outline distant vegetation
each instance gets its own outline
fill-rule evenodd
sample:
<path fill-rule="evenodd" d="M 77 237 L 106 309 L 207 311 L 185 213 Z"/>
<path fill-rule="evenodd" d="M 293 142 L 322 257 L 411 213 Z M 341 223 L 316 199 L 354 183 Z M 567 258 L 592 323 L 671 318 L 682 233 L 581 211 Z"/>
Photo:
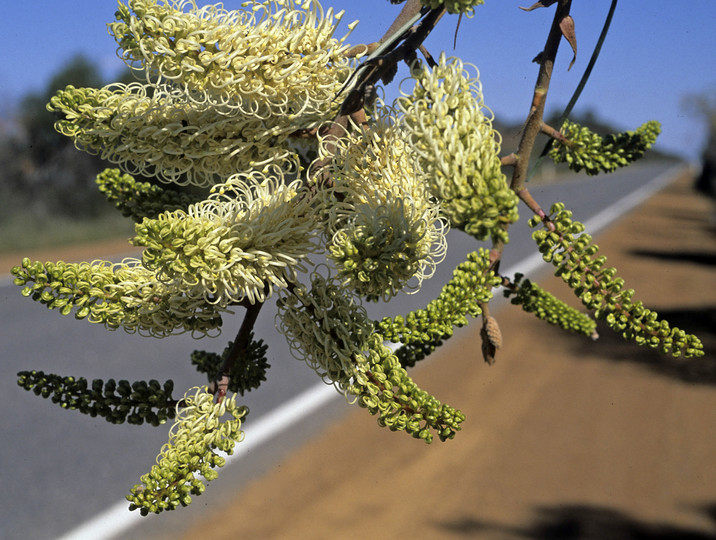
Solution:
<path fill-rule="evenodd" d="M 100 237 L 128 235 L 132 230 L 97 189 L 94 181 L 95 177 L 106 165 L 99 157 L 76 151 L 71 140 L 56 132 L 53 126 L 55 118 L 45 107 L 54 93 L 69 84 L 76 86 L 100 86 L 104 84 L 97 66 L 83 56 L 76 56 L 70 60 L 51 77 L 43 91 L 29 94 L 22 99 L 15 114 L 15 120 L 11 128 L 0 132 L 0 169 L 3 177 L 0 183 L 0 199 L 2 206 L 0 213 L 0 251 L 10 251 L 96 239 Z"/>
<path fill-rule="evenodd" d="M 46 107 L 52 96 L 59 90 L 70 84 L 76 87 L 100 87 L 105 84 L 96 65 L 80 54 L 72 58 L 51 77 L 43 91 L 29 94 L 23 98 L 16 113 L 14 129 L 0 132 L 0 168 L 3 172 L 3 180 L 0 184 L 0 198 L 2 205 L 0 216 L 0 252 L 71 243 L 132 234 L 131 225 L 116 212 L 113 205 L 107 202 L 95 185 L 95 176 L 108 165 L 97 156 L 75 151 L 71 139 L 58 134 L 54 128 L 55 117 Z M 533 182 L 549 181 L 571 173 L 566 165 L 556 165 L 547 159 L 535 172 Z M 502 134 L 504 147 L 514 147 L 519 139 L 522 126 L 506 124 L 495 118 L 495 128 Z M 615 127 L 598 118 L 594 112 L 582 116 L 573 115 L 574 120 L 585 125 L 590 125 L 595 132 L 602 134 L 618 131 Z M 645 160 L 666 159 L 678 159 L 653 149 L 645 156 Z M 535 146 L 534 157 L 538 156 L 548 138 L 543 135 Z M 133 78 L 128 70 L 119 80 L 124 83 Z M 548 123 L 557 120 L 549 117 Z"/>

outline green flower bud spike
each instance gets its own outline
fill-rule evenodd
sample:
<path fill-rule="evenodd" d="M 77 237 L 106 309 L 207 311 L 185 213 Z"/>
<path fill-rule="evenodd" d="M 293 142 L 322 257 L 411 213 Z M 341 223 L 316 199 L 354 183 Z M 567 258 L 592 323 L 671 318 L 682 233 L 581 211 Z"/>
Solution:
<path fill-rule="evenodd" d="M 629 131 L 613 135 L 608 135 L 604 138 L 592 132 L 587 128 L 566 120 L 561 129 L 564 140 L 554 139 L 549 155 L 555 163 L 567 163 L 570 169 L 578 172 L 584 169 L 588 175 L 595 175 L 601 172 L 611 172 L 632 162 L 642 157 L 646 150 L 652 146 L 661 130 L 659 122 L 651 121 L 644 124 L 635 131 Z"/>
<path fill-rule="evenodd" d="M 198 202 L 198 197 L 170 189 L 166 189 L 148 182 L 138 182 L 130 174 L 124 174 L 118 169 L 108 168 L 96 176 L 96 182 L 100 190 L 106 197 L 109 202 L 114 203 L 123 216 L 129 217 L 136 222 L 141 222 L 144 217 L 155 218 L 164 211 L 170 211 L 187 208 L 190 204 Z"/>
<path fill-rule="evenodd" d="M 566 210 L 563 203 L 556 203 L 551 208 L 548 222 L 554 226 L 553 231 L 537 215 L 530 220 L 530 226 L 535 227 L 542 223 L 544 227 L 532 234 L 545 261 L 553 264 L 556 268 L 555 274 L 571 287 L 587 308 L 595 310 L 595 317 L 606 322 L 612 329 L 620 333 L 625 339 L 634 340 L 637 344 L 659 349 L 660 353 L 687 358 L 704 356 L 703 345 L 697 337 L 678 328 L 671 328 L 667 321 L 658 319 L 658 314 L 644 307 L 642 302 L 633 302 L 634 290 L 624 288 L 624 280 L 617 276 L 615 268 L 605 267 L 606 257 L 598 254 L 599 248 L 593 243 L 590 235 L 585 233 L 584 224 L 573 220 L 571 211 Z"/>
<path fill-rule="evenodd" d="M 408 138 L 418 159 L 419 168 L 425 175 L 432 194 L 440 201 L 442 209 L 453 227 L 460 229 L 480 240 L 494 239 L 508 242 L 506 226 L 518 220 L 518 198 L 508 185 L 501 168 L 499 134 L 492 128 L 492 114 L 483 103 L 482 88 L 478 78 L 456 58 L 447 58 L 441 53 L 438 65 L 431 70 L 416 62 L 412 71 L 414 86 L 410 94 L 405 94 L 396 101 L 396 108 L 402 112 L 402 121 Z"/>
<path fill-rule="evenodd" d="M 387 340 L 404 344 L 396 353 L 404 366 L 411 366 L 431 352 L 445 340 L 453 335 L 454 327 L 461 327 L 468 324 L 467 316 L 476 317 L 483 313 L 480 304 L 489 302 L 493 295 L 492 289 L 501 285 L 501 278 L 491 271 L 489 250 L 482 248 L 477 251 L 469 254 L 466 261 L 457 266 L 450 281 L 443 287 L 438 297 L 430 302 L 425 309 L 416 310 L 404 317 L 384 318 L 376 324 L 376 328 Z"/>
<path fill-rule="evenodd" d="M 216 468 L 225 465 L 225 459 L 217 454 L 217 450 L 232 455 L 236 442 L 243 440 L 242 421 L 248 412 L 248 408 L 235 405 L 236 394 L 225 398 L 219 403 L 213 403 L 213 395 L 204 387 L 190 390 L 177 407 L 176 422 L 170 431 L 169 441 L 164 445 L 151 471 L 140 478 L 142 483 L 134 486 L 127 497 L 130 502 L 130 511 L 139 509 L 142 515 L 153 513 L 158 514 L 165 510 L 173 510 L 180 506 L 187 506 L 192 500 L 191 495 L 200 495 L 206 488 L 203 480 L 210 481 L 218 477 Z M 227 414 L 231 416 L 222 423 L 221 418 Z"/>
<path fill-rule="evenodd" d="M 15 284 L 23 287 L 22 294 L 45 305 L 50 309 L 58 309 L 63 316 L 74 312 L 76 319 L 87 319 L 93 323 L 100 323 L 110 330 L 124 328 L 127 332 L 162 337 L 176 333 L 191 332 L 196 335 L 205 335 L 221 326 L 224 310 L 199 298 L 191 298 L 182 290 L 158 281 L 153 273 L 142 266 L 140 260 L 128 259 L 116 264 L 105 261 L 84 262 L 80 263 L 50 262 L 43 263 L 24 258 L 21 265 L 12 269 Z"/>
<path fill-rule="evenodd" d="M 589 316 L 573 308 L 529 280 L 524 278 L 523 274 L 516 274 L 514 280 L 504 292 L 505 297 L 510 299 L 512 304 L 521 306 L 524 311 L 532 313 L 538 318 L 563 329 L 582 334 L 597 340 L 596 322 Z"/>

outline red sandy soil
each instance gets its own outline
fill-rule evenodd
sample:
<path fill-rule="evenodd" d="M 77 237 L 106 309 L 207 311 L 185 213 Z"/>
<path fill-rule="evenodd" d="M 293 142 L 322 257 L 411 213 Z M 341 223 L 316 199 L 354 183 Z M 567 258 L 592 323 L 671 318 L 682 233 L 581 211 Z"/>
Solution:
<path fill-rule="evenodd" d="M 506 343 L 493 367 L 481 361 L 476 325 L 444 346 L 435 358 L 411 373 L 419 384 L 466 414 L 463 430 L 451 441 L 426 445 L 404 434 L 379 428 L 366 411 L 358 409 L 323 433 L 186 532 L 185 538 L 248 539 L 482 538 L 487 539 L 550 538 L 610 539 L 629 538 L 716 538 L 716 304 L 715 269 L 716 249 L 711 202 L 693 192 L 691 179 L 685 176 L 623 219 L 597 240 L 600 247 L 640 299 L 682 328 L 700 334 L 706 345 L 707 357 L 693 361 L 668 359 L 614 336 L 608 328 L 600 328 L 601 338 L 595 343 L 583 337 L 566 334 L 510 306 L 497 312 Z M 570 292 L 554 276 L 541 281 L 544 287 L 564 297 Z"/>
<path fill-rule="evenodd" d="M 47 248 L 13 253 L 14 252 L 0 254 L 0 275 L 7 275 L 14 266 L 20 265 L 23 258 L 28 256 L 31 260 L 50 261 L 58 261 L 73 262 L 88 261 L 119 256 L 137 256 L 141 254 L 141 250 L 130 245 L 127 237 L 100 241 L 74 246 L 65 246 L 52 249 Z"/>

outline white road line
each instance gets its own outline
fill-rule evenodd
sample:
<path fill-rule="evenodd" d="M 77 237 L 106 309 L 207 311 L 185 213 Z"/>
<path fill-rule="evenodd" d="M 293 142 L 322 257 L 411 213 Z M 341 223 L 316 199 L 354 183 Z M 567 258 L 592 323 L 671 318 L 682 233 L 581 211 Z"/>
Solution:
<path fill-rule="evenodd" d="M 684 168 L 683 165 L 676 165 L 666 171 L 638 189 L 614 204 L 606 208 L 585 222 L 584 223 L 586 230 L 593 235 L 646 200 L 674 180 L 678 172 Z"/>
<path fill-rule="evenodd" d="M 237 462 L 257 447 L 275 437 L 284 430 L 309 416 L 331 400 L 341 397 L 332 386 L 322 383 L 318 383 L 259 418 L 254 425 L 250 423 L 245 430 L 245 440 L 240 443 L 232 456 L 227 456 L 226 466 Z M 108 540 L 139 524 L 143 518 L 138 512 L 128 512 L 128 501 L 122 500 L 83 524 L 62 536 L 59 540 Z M 593 235 L 638 205 L 672 181 L 681 166 L 677 166 L 666 171 L 626 197 L 597 214 L 584 223 L 586 228 Z M 505 271 L 504 275 L 511 275 L 517 272 L 528 274 L 539 268 L 543 263 L 541 254 L 536 252 Z"/>
<path fill-rule="evenodd" d="M 255 424 L 249 423 L 245 429 L 245 440 L 238 444 L 234 454 L 226 457 L 225 467 L 238 461 L 260 445 L 270 440 L 292 425 L 309 416 L 332 399 L 341 397 L 332 386 L 322 383 L 318 383 L 297 396 L 285 402 L 257 420 Z M 123 532 L 140 523 L 143 518 L 138 511 L 130 512 L 128 501 L 122 500 L 83 524 L 62 536 L 59 540 L 106 540 L 116 537 Z"/>

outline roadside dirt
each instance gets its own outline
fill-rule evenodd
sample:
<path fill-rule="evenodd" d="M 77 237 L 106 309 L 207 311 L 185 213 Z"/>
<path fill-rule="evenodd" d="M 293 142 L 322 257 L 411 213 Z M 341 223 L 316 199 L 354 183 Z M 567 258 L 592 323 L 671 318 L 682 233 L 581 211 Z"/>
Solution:
<path fill-rule="evenodd" d="M 549 539 L 716 538 L 716 242 L 711 203 L 694 192 L 686 176 L 657 195 L 597 239 L 598 245 L 644 303 L 687 331 L 699 333 L 705 343 L 707 358 L 693 361 L 676 361 L 622 340 L 603 327 L 597 343 L 559 331 L 510 306 L 497 312 L 506 343 L 495 366 L 486 366 L 479 357 L 479 342 L 474 326 L 448 344 L 431 360 L 411 373 L 419 384 L 467 415 L 463 430 L 453 441 L 426 445 L 403 434 L 380 429 L 366 411 L 358 409 L 257 481 L 187 532 L 184 538 L 319 539 L 410 538 Z M 542 280 L 543 286 L 565 298 L 569 293 L 555 277 Z"/>
<path fill-rule="evenodd" d="M 129 244 L 127 237 L 111 239 L 74 246 L 65 246 L 54 249 L 39 249 L 13 253 L 0 253 L 0 275 L 8 275 L 14 266 L 20 265 L 24 257 L 44 262 L 49 261 L 59 261 L 72 262 L 89 261 L 97 259 L 104 259 L 109 257 L 140 256 L 141 250 Z"/>

